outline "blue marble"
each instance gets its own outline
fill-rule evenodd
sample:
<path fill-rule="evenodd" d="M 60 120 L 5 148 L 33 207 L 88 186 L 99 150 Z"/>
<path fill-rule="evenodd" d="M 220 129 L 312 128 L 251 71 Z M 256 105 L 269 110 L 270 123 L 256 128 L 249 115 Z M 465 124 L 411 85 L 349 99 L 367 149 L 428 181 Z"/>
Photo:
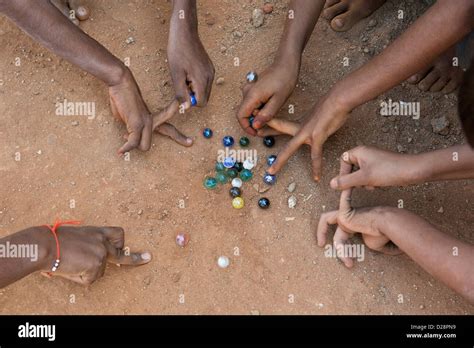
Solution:
<path fill-rule="evenodd" d="M 267 147 L 273 147 L 275 143 L 275 138 L 272 136 L 267 136 L 263 138 L 263 144 Z"/>
<path fill-rule="evenodd" d="M 205 128 L 203 131 L 203 135 L 204 137 L 209 139 L 210 138 L 212 137 L 213 133 L 213 131 L 209 128 Z"/>
<path fill-rule="evenodd" d="M 263 177 L 263 181 L 267 184 L 271 185 L 275 184 L 276 180 L 276 176 L 274 175 L 268 174 L 270 173 L 265 173 L 265 175 Z"/>
<path fill-rule="evenodd" d="M 259 199 L 258 204 L 260 208 L 264 209 L 268 209 L 270 206 L 270 202 L 268 198 L 262 197 L 264 198 Z"/>
<path fill-rule="evenodd" d="M 224 136 L 222 140 L 222 142 L 225 147 L 229 147 L 233 146 L 234 142 L 234 138 L 231 136 Z"/>
<path fill-rule="evenodd" d="M 249 83 L 256 82 L 258 78 L 258 76 L 256 72 L 252 71 L 251 71 L 247 73 L 246 78 L 247 82 Z"/>
<path fill-rule="evenodd" d="M 190 93 L 191 106 L 196 106 L 197 104 L 197 100 L 194 93 Z"/>
<path fill-rule="evenodd" d="M 272 166 L 275 161 L 277 157 L 276 155 L 269 155 L 267 158 L 267 164 L 268 166 Z"/>
<path fill-rule="evenodd" d="M 223 164 L 225 168 L 230 168 L 234 167 L 234 166 L 236 162 L 234 158 L 230 157 L 226 157 L 224 160 Z"/>

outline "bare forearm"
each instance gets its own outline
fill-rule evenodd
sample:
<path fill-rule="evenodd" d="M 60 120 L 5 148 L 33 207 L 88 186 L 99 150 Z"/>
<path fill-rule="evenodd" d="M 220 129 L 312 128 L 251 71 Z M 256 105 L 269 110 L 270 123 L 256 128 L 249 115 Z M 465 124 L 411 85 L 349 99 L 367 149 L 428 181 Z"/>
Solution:
<path fill-rule="evenodd" d="M 386 208 L 379 218 L 381 232 L 424 269 L 429 273 L 474 303 L 474 272 L 472 268 L 474 264 L 474 246 L 456 239 L 447 234 L 441 232 L 425 220 L 406 210 L 393 208 Z"/>
<path fill-rule="evenodd" d="M 38 0 L 34 1 L 24 0 L 16 0 L 14 1 L 2 1 L 0 8 L 4 14 L 8 17 L 30 36 L 42 44 L 56 54 L 60 56 L 100 79 L 110 86 L 117 84 L 124 74 L 126 69 L 122 62 L 96 41 L 90 37 L 73 24 L 51 4 L 49 0 Z"/>
<path fill-rule="evenodd" d="M 289 5 L 289 9 L 283 33 L 277 54 L 277 59 L 285 59 L 290 56 L 298 57 L 298 61 L 301 59 L 301 55 L 314 29 L 324 5 L 324 0 L 314 0 L 310 1 L 304 0 L 292 0 Z"/>
<path fill-rule="evenodd" d="M 173 5 L 172 14 L 170 22 L 170 32 L 178 30 L 184 30 L 190 35 L 198 35 L 198 30 L 197 9 L 196 0 L 174 0 Z"/>
<path fill-rule="evenodd" d="M 331 95 L 338 99 L 348 111 L 360 105 L 375 98 L 429 65 L 441 54 L 460 40 L 473 29 L 473 11 L 474 3 L 470 0 L 451 1 L 447 0 L 439 0 L 422 16 L 396 40 L 380 54 L 334 86 Z"/>
<path fill-rule="evenodd" d="M 52 241 L 53 236 L 49 234 L 48 228 L 37 227 L 33 227 L 18 232 L 0 239 L 0 289 L 32 273 L 49 267 L 48 262 L 51 257 L 51 245 L 48 241 Z"/>
<path fill-rule="evenodd" d="M 474 150 L 468 145 L 457 145 L 452 147 L 425 153 L 413 156 L 413 162 L 417 169 L 415 172 L 415 179 L 413 183 L 417 183 L 430 181 L 449 180 L 474 179 Z"/>

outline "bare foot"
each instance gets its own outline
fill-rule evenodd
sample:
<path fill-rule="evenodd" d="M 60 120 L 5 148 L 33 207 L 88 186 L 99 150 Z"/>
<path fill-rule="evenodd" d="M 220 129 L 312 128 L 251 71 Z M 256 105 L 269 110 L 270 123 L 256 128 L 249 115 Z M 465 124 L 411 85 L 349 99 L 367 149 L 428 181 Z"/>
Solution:
<path fill-rule="evenodd" d="M 386 0 L 327 0 L 325 6 L 323 13 L 323 17 L 330 21 L 330 24 L 333 30 L 338 31 L 348 31 L 351 27 L 362 19 L 369 16 L 382 5 L 384 4 Z"/>
<path fill-rule="evenodd" d="M 88 19 L 90 15 L 90 9 L 84 4 L 84 0 L 49 0 L 54 5 L 67 17 L 71 20 L 74 24 L 79 25 L 79 21 L 83 21 Z"/>
<path fill-rule="evenodd" d="M 410 77 L 406 82 L 413 84 L 418 84 L 419 89 L 423 91 L 439 92 L 440 91 L 447 94 L 452 92 L 458 88 L 462 80 L 463 74 L 463 70 L 457 66 L 453 66 L 453 58 L 455 55 L 455 48 L 454 46 L 437 58 L 433 65 L 425 69 Z"/>

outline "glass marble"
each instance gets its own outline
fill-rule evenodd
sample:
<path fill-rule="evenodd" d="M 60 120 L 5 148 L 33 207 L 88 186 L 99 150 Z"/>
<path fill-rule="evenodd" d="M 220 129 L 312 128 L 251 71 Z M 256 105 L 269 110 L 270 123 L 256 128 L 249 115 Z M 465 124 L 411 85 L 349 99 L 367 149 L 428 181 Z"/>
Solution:
<path fill-rule="evenodd" d="M 240 188 L 236 187 L 232 187 L 229 191 L 229 193 L 232 198 L 239 197 L 241 196 L 241 192 Z"/>
<path fill-rule="evenodd" d="M 226 172 L 218 172 L 216 175 L 216 179 L 218 182 L 222 184 L 227 182 L 228 180 L 228 176 L 224 173 Z"/>
<path fill-rule="evenodd" d="M 242 187 L 243 182 L 242 181 L 240 178 L 234 178 L 231 183 L 232 187 L 236 187 L 238 188 Z"/>
<path fill-rule="evenodd" d="M 254 168 L 255 165 L 253 161 L 249 159 L 246 159 L 243 164 L 244 169 L 250 170 Z"/>
<path fill-rule="evenodd" d="M 217 262 L 219 267 L 224 269 L 228 267 L 230 263 L 230 260 L 225 256 L 220 256 Z"/>
<path fill-rule="evenodd" d="M 274 175 L 268 174 L 270 173 L 265 173 L 265 175 L 263 177 L 263 181 L 267 184 L 271 185 L 275 184 L 276 180 L 276 176 Z"/>
<path fill-rule="evenodd" d="M 239 139 L 239 143 L 241 147 L 247 147 L 250 143 L 250 141 L 248 137 L 244 136 Z"/>
<path fill-rule="evenodd" d="M 189 240 L 189 235 L 186 233 L 178 233 L 176 236 L 176 244 L 181 247 L 185 247 L 188 244 Z"/>
<path fill-rule="evenodd" d="M 250 116 L 249 119 L 250 126 L 253 128 L 253 125 L 255 117 L 254 116 Z"/>
<path fill-rule="evenodd" d="M 234 138 L 231 136 L 224 136 L 222 140 L 222 142 L 225 147 L 229 147 L 233 146 L 234 142 Z"/>
<path fill-rule="evenodd" d="M 238 171 L 236 169 L 232 168 L 228 169 L 226 173 L 228 177 L 232 179 L 237 177 L 238 175 Z"/>
<path fill-rule="evenodd" d="M 268 166 L 272 166 L 275 161 L 277 157 L 276 155 L 269 155 L 267 158 L 267 162 Z"/>
<path fill-rule="evenodd" d="M 251 171 L 247 169 L 243 169 L 240 173 L 240 179 L 244 182 L 249 181 L 253 176 L 252 172 Z"/>
<path fill-rule="evenodd" d="M 269 148 L 274 146 L 275 142 L 275 138 L 272 136 L 267 136 L 263 138 L 263 143 L 266 147 L 270 147 Z"/>
<path fill-rule="evenodd" d="M 223 163 L 221 162 L 217 162 L 215 166 L 216 173 L 217 172 L 224 171 L 226 169 Z"/>
<path fill-rule="evenodd" d="M 232 200 L 232 204 L 233 208 L 238 209 L 240 209 L 244 207 L 244 200 L 240 197 L 236 197 Z"/>
<path fill-rule="evenodd" d="M 252 71 L 251 71 L 247 73 L 246 78 L 247 82 L 250 83 L 256 82 L 258 80 L 258 76 L 256 72 Z"/>
<path fill-rule="evenodd" d="M 197 100 L 194 93 L 190 93 L 191 106 L 196 106 L 197 104 Z"/>
<path fill-rule="evenodd" d="M 203 131 L 203 136 L 206 138 L 211 138 L 213 134 L 213 131 L 209 128 L 205 128 Z"/>
<path fill-rule="evenodd" d="M 270 206 L 270 202 L 268 198 L 262 197 L 264 198 L 259 199 L 258 204 L 260 208 L 264 209 L 268 209 Z"/>
<path fill-rule="evenodd" d="M 225 168 L 229 168 L 227 169 L 234 167 L 234 166 L 236 162 L 234 158 L 230 157 L 226 157 L 224 160 L 223 164 Z"/>
<path fill-rule="evenodd" d="M 211 177 L 206 177 L 203 184 L 206 189 L 212 189 L 216 188 L 217 184 L 217 180 L 215 178 Z"/>
<path fill-rule="evenodd" d="M 240 172 L 244 169 L 243 167 L 243 163 L 241 162 L 237 162 L 234 166 L 235 169 L 239 172 Z"/>

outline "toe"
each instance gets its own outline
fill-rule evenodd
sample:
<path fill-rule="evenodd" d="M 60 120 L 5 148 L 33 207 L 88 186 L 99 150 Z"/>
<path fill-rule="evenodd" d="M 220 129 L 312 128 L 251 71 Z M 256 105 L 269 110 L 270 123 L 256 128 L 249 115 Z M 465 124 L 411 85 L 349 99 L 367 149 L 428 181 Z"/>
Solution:
<path fill-rule="evenodd" d="M 434 82 L 430 88 L 431 93 L 432 92 L 438 92 L 442 90 L 447 84 L 449 80 L 449 77 L 445 76 L 441 76 L 435 83 Z"/>
<path fill-rule="evenodd" d="M 345 11 L 347 11 L 348 7 L 346 3 L 341 2 L 337 2 L 336 4 L 327 8 L 323 11 L 323 17 L 328 20 L 330 21 L 336 16 L 344 12 Z"/>
<path fill-rule="evenodd" d="M 459 86 L 461 81 L 460 80 L 455 78 L 451 78 L 447 83 L 444 88 L 443 87 L 442 93 L 448 94 L 454 92 Z"/>
<path fill-rule="evenodd" d="M 324 7 L 325 9 L 334 5 L 342 1 L 340 0 L 327 0 L 325 3 Z"/>
<path fill-rule="evenodd" d="M 428 73 L 432 68 L 431 66 L 411 76 L 407 81 L 408 83 L 413 84 L 418 84 Z"/>
<path fill-rule="evenodd" d="M 346 31 L 350 29 L 353 25 L 359 21 L 362 17 L 353 11 L 349 11 L 344 13 L 343 13 L 334 18 L 331 22 L 331 26 L 333 30 L 338 31 Z"/>
<path fill-rule="evenodd" d="M 424 91 L 428 91 L 431 87 L 440 77 L 440 75 L 438 71 L 434 69 L 430 71 L 426 77 L 422 79 L 420 83 L 418 85 L 420 90 Z"/>

